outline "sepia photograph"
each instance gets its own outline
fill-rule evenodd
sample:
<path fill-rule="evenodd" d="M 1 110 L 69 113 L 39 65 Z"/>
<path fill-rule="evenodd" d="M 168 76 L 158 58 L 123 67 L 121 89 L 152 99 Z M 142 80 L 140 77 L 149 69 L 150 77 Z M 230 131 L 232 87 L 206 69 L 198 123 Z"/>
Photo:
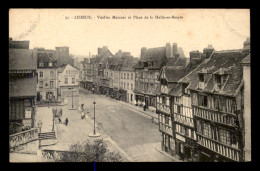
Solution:
<path fill-rule="evenodd" d="M 10 8 L 9 13 L 9 163 L 89 162 L 251 162 L 251 92 L 250 9 L 174 9 L 106 9 L 26 8 Z"/>

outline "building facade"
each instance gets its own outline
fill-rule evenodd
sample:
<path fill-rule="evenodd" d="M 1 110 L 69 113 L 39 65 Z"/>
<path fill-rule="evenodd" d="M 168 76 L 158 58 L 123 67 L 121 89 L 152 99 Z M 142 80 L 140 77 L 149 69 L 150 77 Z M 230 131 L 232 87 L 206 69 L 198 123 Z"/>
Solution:
<path fill-rule="evenodd" d="M 11 38 L 9 41 L 9 133 L 11 134 L 19 132 L 29 128 L 33 128 L 35 126 L 36 102 L 36 96 L 37 76 L 36 72 L 37 66 L 37 58 L 34 54 L 33 51 L 29 50 L 29 41 L 13 41 Z"/>
<path fill-rule="evenodd" d="M 54 61 L 49 57 L 47 53 L 38 53 L 37 56 L 37 72 L 38 76 L 37 93 L 37 101 L 41 101 L 39 102 L 46 101 L 55 101 L 57 100 L 58 86 L 58 75 L 56 61 Z"/>
<path fill-rule="evenodd" d="M 58 97 L 62 102 L 69 101 L 70 101 L 71 98 L 74 98 L 75 102 L 76 103 L 77 103 L 79 95 L 79 70 L 75 68 L 68 64 L 63 64 L 65 65 L 61 65 L 58 69 L 58 91 Z"/>

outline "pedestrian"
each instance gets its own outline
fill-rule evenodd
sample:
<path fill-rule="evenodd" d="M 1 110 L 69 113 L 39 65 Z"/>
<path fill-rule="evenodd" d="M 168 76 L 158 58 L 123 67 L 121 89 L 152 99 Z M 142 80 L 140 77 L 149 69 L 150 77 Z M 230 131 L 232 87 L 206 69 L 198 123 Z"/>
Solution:
<path fill-rule="evenodd" d="M 58 118 L 59 123 L 62 124 L 62 122 L 60 118 Z"/>
<path fill-rule="evenodd" d="M 85 118 L 85 114 L 86 113 L 82 112 L 81 117 L 81 119 L 84 119 Z"/>
<path fill-rule="evenodd" d="M 60 114 L 62 117 L 63 112 L 62 108 L 61 107 Z"/>
<path fill-rule="evenodd" d="M 67 127 L 68 123 L 68 118 L 66 118 L 65 120 L 65 124 Z"/>

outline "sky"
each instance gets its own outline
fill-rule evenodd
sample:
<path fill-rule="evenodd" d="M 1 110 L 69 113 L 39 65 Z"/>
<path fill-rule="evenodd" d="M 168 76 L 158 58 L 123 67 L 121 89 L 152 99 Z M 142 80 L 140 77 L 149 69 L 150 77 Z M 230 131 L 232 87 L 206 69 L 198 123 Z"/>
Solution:
<path fill-rule="evenodd" d="M 195 50 L 201 51 L 210 44 L 217 50 L 238 49 L 243 48 L 243 43 L 250 34 L 250 9 L 11 9 L 9 12 L 9 36 L 16 40 L 30 40 L 30 49 L 37 47 L 43 47 L 46 49 L 55 49 L 55 47 L 65 46 L 69 47 L 70 54 L 77 55 L 88 56 L 90 52 L 92 55 L 96 55 L 98 47 L 108 46 L 109 50 L 114 54 L 119 50 L 129 52 L 135 57 L 140 57 L 140 52 L 142 47 L 152 48 L 157 47 L 162 47 L 169 43 L 177 43 L 178 47 L 182 47 L 184 51 L 185 56 L 189 58 L 189 52 Z M 86 19 L 76 19 L 77 16 L 86 16 Z M 156 18 L 156 16 L 170 17 L 165 19 L 160 18 Z M 106 17 L 106 19 L 101 19 L 97 16 Z M 114 16 L 119 18 L 112 18 Z"/>

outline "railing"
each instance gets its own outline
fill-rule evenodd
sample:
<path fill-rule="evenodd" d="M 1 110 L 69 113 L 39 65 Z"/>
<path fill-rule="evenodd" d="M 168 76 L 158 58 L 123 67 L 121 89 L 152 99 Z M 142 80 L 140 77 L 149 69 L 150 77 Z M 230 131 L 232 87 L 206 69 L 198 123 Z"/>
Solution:
<path fill-rule="evenodd" d="M 194 115 L 196 117 L 198 117 L 209 121 L 213 121 L 214 122 L 223 124 L 229 126 L 235 127 L 237 126 L 235 122 L 236 119 L 235 114 L 230 114 L 222 112 L 216 111 L 210 109 L 206 109 L 202 107 L 196 106 L 193 105 Z"/>
<path fill-rule="evenodd" d="M 183 115 L 175 114 L 174 115 L 174 121 L 188 126 L 193 127 L 194 127 L 194 125 L 193 118 L 190 118 Z"/>
<path fill-rule="evenodd" d="M 25 131 L 14 134 L 9 136 L 9 146 L 10 150 L 12 148 L 18 147 L 22 145 L 38 139 L 38 128 L 35 128 Z"/>
<path fill-rule="evenodd" d="M 198 144 L 205 147 L 210 150 L 215 152 L 230 159 L 235 161 L 239 161 L 240 159 L 240 150 L 232 147 L 227 146 L 222 143 L 212 140 L 198 133 L 197 132 L 197 136 Z"/>
<path fill-rule="evenodd" d="M 159 103 L 157 103 L 157 110 L 164 112 L 168 114 L 170 114 L 170 107 Z"/>
<path fill-rule="evenodd" d="M 159 125 L 160 131 L 162 131 L 170 135 L 173 135 L 172 128 L 171 126 L 167 125 L 164 124 L 160 122 Z"/>

